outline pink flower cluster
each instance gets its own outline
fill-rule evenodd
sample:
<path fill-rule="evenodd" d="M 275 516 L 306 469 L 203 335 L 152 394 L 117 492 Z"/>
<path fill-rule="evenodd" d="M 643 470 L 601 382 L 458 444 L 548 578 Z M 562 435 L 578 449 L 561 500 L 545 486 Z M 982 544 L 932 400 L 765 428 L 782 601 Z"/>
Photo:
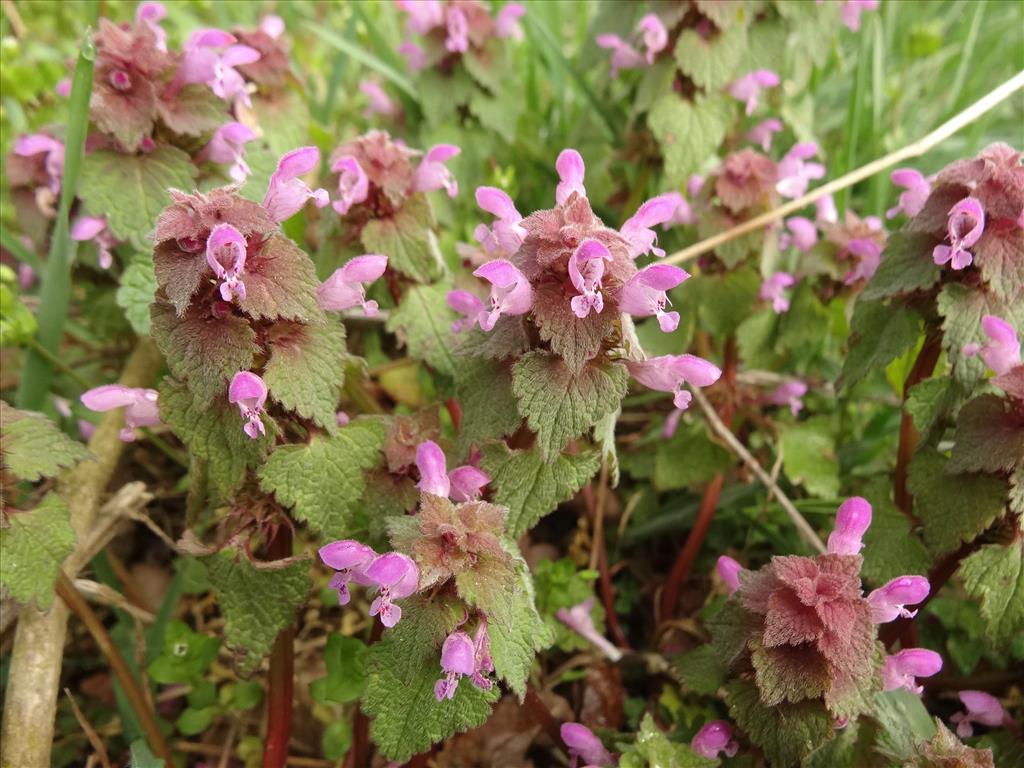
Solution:
<path fill-rule="evenodd" d="M 596 42 L 599 47 L 611 51 L 610 65 L 611 77 L 615 78 L 621 70 L 640 68 L 653 64 L 657 55 L 669 46 L 668 32 L 660 18 L 655 13 L 647 13 L 637 23 L 634 35 L 638 44 L 642 46 L 643 52 L 638 51 L 633 44 L 614 34 L 601 34 L 596 37 Z"/>
<path fill-rule="evenodd" d="M 492 17 L 484 4 L 475 0 L 395 0 L 395 5 L 408 16 L 406 23 L 407 37 L 398 49 L 412 71 L 419 71 L 452 56 L 464 55 L 471 50 L 483 49 L 492 38 L 508 38 L 521 39 L 523 35 L 519 20 L 526 12 L 525 5 L 516 2 L 504 4 L 496 16 Z"/>
<path fill-rule="evenodd" d="M 434 690 L 436 700 L 440 702 L 454 698 L 461 678 L 469 676 L 473 685 L 486 691 L 493 687 L 493 681 L 485 676 L 494 671 L 494 665 L 490 653 L 487 618 L 480 618 L 477 628 L 472 638 L 465 632 L 460 629 L 448 634 L 442 646 L 440 664 L 444 677 L 436 682 Z"/>
<path fill-rule="evenodd" d="M 395 626 L 402 617 L 402 608 L 394 602 L 416 593 L 418 588 L 419 570 L 414 560 L 399 552 L 377 553 L 370 547 L 353 540 L 340 540 L 322 547 L 319 551 L 320 558 L 329 567 L 336 571 L 329 586 L 337 591 L 339 604 L 346 605 L 352 600 L 348 586 L 351 582 L 377 590 L 369 611 L 370 616 L 379 616 L 383 625 L 389 628 Z"/>

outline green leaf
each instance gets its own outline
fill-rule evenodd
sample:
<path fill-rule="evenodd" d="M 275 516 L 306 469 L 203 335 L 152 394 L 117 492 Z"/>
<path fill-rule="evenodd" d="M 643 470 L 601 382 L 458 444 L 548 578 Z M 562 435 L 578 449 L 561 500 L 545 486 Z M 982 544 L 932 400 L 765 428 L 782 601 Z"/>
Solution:
<path fill-rule="evenodd" d="M 522 356 L 513 367 L 513 390 L 517 398 L 519 410 L 537 436 L 537 443 L 544 458 L 548 459 L 561 450 L 570 439 L 574 439 L 593 426 L 604 416 L 618 408 L 626 392 L 628 379 L 626 367 L 619 362 L 591 361 L 575 373 L 559 358 L 549 353 L 535 351 Z"/>
<path fill-rule="evenodd" d="M 698 306 L 699 327 L 716 336 L 723 338 L 733 334 L 740 325 L 751 313 L 753 305 L 757 298 L 760 285 L 760 277 L 751 269 L 746 267 L 716 275 L 701 275 L 684 283 L 683 295 L 688 297 L 695 294 Z"/>
<path fill-rule="evenodd" d="M 133 260 L 123 272 L 120 285 L 116 293 L 116 302 L 123 310 L 135 333 L 141 336 L 150 334 L 150 306 L 153 302 L 157 284 L 152 260 L 139 258 Z"/>
<path fill-rule="evenodd" d="M 0 589 L 23 605 L 33 601 L 40 610 L 48 610 L 53 601 L 54 588 L 62 562 L 73 551 L 76 537 L 70 522 L 70 514 L 66 505 L 55 492 L 49 492 L 34 510 L 14 513 L 8 517 L 9 526 L 0 530 Z"/>
<path fill-rule="evenodd" d="M 1024 461 L 1024 416 L 1012 406 L 1010 400 L 991 394 L 984 394 L 964 404 L 957 417 L 955 441 L 949 466 L 950 472 L 981 472 L 996 473 L 1009 472 Z"/>
<path fill-rule="evenodd" d="M 245 298 L 237 301 L 244 313 L 257 320 L 269 320 L 288 319 L 306 323 L 321 322 L 324 316 L 317 303 L 316 291 L 319 286 L 312 261 L 296 244 L 282 234 L 274 233 L 254 251 L 251 246 L 242 277 L 246 292 Z"/>
<path fill-rule="evenodd" d="M 914 497 L 914 512 L 923 525 L 925 542 L 935 555 L 955 550 L 961 543 L 971 541 L 1004 512 L 1008 490 L 1006 481 L 999 478 L 973 474 L 952 474 L 949 470 L 949 461 L 938 452 L 922 448 L 912 459 L 909 470 L 908 487 Z"/>
<path fill-rule="evenodd" d="M 1005 545 L 991 545 L 983 547 L 965 560 L 959 568 L 965 589 L 970 596 L 980 601 L 981 613 L 987 624 L 988 634 L 1000 648 L 1009 647 L 1010 642 L 1024 631 L 1024 543 L 1019 540 Z"/>
<path fill-rule="evenodd" d="M 209 480 L 222 497 L 229 497 L 242 482 L 247 468 L 258 466 L 275 441 L 276 429 L 274 422 L 266 415 L 261 416 L 268 432 L 258 440 L 251 440 L 243 431 L 244 423 L 236 406 L 227 402 L 226 393 L 213 400 L 209 408 L 199 407 L 190 391 L 184 385 L 168 377 L 161 384 L 158 404 L 162 418 L 188 446 L 192 454 L 208 461 Z"/>
<path fill-rule="evenodd" d="M 213 706 L 200 709 L 194 709 L 188 706 L 174 722 L 179 732 L 187 736 L 196 735 L 204 732 L 209 728 L 217 711 Z"/>
<path fill-rule="evenodd" d="M 294 509 L 294 517 L 309 524 L 324 542 L 346 537 L 350 532 L 355 512 L 366 487 L 364 471 L 378 464 L 385 436 L 385 425 L 380 419 L 358 419 L 340 428 L 332 437 L 315 436 L 306 444 L 282 446 L 273 451 L 259 472 L 261 489 L 273 493 L 279 502 Z"/>
<path fill-rule="evenodd" d="M 434 683 L 443 677 L 440 665 L 440 650 L 445 638 L 465 616 L 461 603 L 441 598 L 429 601 L 415 595 L 405 601 L 401 622 L 384 633 L 382 640 L 370 646 L 367 662 L 367 684 L 362 703 L 365 712 L 373 718 L 371 735 L 384 757 L 399 763 L 405 762 L 414 754 L 425 751 L 434 743 L 484 723 L 499 692 L 497 687 L 484 692 L 465 680 L 459 685 L 454 699 L 438 702 L 434 695 Z"/>
<path fill-rule="evenodd" d="M 684 100 L 674 93 L 668 93 L 655 103 L 648 116 L 648 125 L 660 144 L 665 161 L 666 183 L 677 188 L 684 186 L 689 175 L 699 171 L 706 160 L 715 154 L 724 139 L 732 118 L 733 107 L 722 95 L 698 96 L 693 103 Z"/>
<path fill-rule="evenodd" d="M 883 370 L 888 364 L 914 347 L 919 337 L 920 317 L 911 310 L 896 306 L 888 306 L 878 302 L 870 302 L 857 300 L 851 322 L 851 334 L 848 351 L 844 361 L 841 379 L 843 389 L 849 389 L 874 370 Z"/>
<path fill-rule="evenodd" d="M 920 381 L 910 389 L 904 405 L 905 409 L 911 416 L 915 426 L 922 437 L 926 437 L 934 426 L 942 420 L 945 414 L 951 410 L 956 402 L 959 392 L 954 380 L 946 375 Z"/>
<path fill-rule="evenodd" d="M 578 318 L 571 309 L 570 299 L 565 296 L 561 283 L 557 281 L 547 281 L 535 288 L 532 308 L 534 320 L 539 327 L 541 338 L 550 343 L 551 350 L 563 359 L 570 369 L 577 371 L 589 360 L 593 358 L 600 352 L 603 340 L 613 331 L 617 316 L 611 307 L 600 313 L 590 313 L 584 318 Z"/>
<path fill-rule="evenodd" d="M 572 455 L 556 454 L 552 459 L 544 460 L 538 450 L 511 450 L 503 444 L 488 445 L 483 452 L 482 466 L 491 478 L 490 486 L 494 491 L 494 503 L 508 508 L 507 533 L 516 540 L 530 529 L 544 516 L 553 511 L 559 504 L 572 498 L 597 471 L 600 463 L 596 453 L 588 451 Z"/>
<path fill-rule="evenodd" d="M 243 675 L 252 672 L 269 651 L 279 632 L 292 623 L 299 608 L 305 604 L 312 582 L 309 573 L 309 562 L 304 560 L 292 563 L 282 568 L 258 569 L 241 552 L 226 550 L 204 559 L 225 620 L 224 637 L 227 644 L 236 654 L 236 662 Z"/>
<path fill-rule="evenodd" d="M 943 317 L 943 347 L 952 365 L 954 376 L 969 392 L 984 374 L 986 366 L 979 356 L 967 357 L 961 353 L 965 345 L 973 343 L 984 345 L 988 340 L 982 330 L 981 323 L 983 316 L 989 314 L 998 316 L 1017 328 L 1024 326 L 1024 301 L 1005 302 L 996 295 L 980 288 L 957 283 L 946 283 L 939 295 L 937 304 L 939 312 Z"/>
<path fill-rule="evenodd" d="M 761 702 L 757 688 L 752 683 L 741 680 L 735 680 L 727 685 L 727 700 L 732 718 L 748 735 L 753 742 L 762 748 L 771 765 L 785 766 L 796 765 L 805 757 L 834 736 L 834 719 L 819 702 L 804 701 L 797 704 L 783 703 L 769 708 Z"/>
<path fill-rule="evenodd" d="M 653 480 L 655 488 L 661 491 L 676 490 L 707 482 L 716 474 L 727 470 L 734 462 L 732 454 L 708 438 L 704 423 L 696 423 L 679 429 L 670 440 L 659 442 L 656 447 L 654 476 Z"/>
<path fill-rule="evenodd" d="M 172 99 L 157 98 L 156 102 L 160 118 L 171 131 L 181 136 L 199 137 L 214 130 L 231 119 L 223 99 L 219 97 L 204 83 L 185 84 Z"/>
<path fill-rule="evenodd" d="M 65 434 L 51 421 L 41 413 L 14 409 L 5 402 L 0 400 L 0 448 L 4 466 L 16 477 L 24 481 L 35 482 L 45 477 L 55 477 L 61 470 L 92 456 L 84 445 L 73 440 Z"/>
<path fill-rule="evenodd" d="M 479 357 L 487 359 L 502 360 L 516 357 L 530 348 L 530 343 L 524 325 L 524 318 L 520 316 L 500 316 L 493 330 L 487 333 L 477 327 L 458 334 L 454 352 L 458 357 Z"/>
<path fill-rule="evenodd" d="M 398 308 L 393 311 L 387 323 L 387 329 L 396 334 L 407 347 L 411 357 L 423 360 L 439 372 L 450 376 L 455 372 L 456 364 L 452 352 L 453 342 L 450 326 L 456 315 L 447 304 L 448 285 L 439 284 L 413 287 L 407 292 Z"/>
<path fill-rule="evenodd" d="M 512 388 L 511 366 L 484 359 L 461 361 L 455 372 L 455 391 L 462 408 L 462 424 L 458 437 L 459 454 L 465 454 L 471 446 L 481 446 L 489 440 L 500 438 L 514 432 L 521 422 Z"/>
<path fill-rule="evenodd" d="M 171 304 L 164 302 L 153 303 L 151 332 L 154 340 L 166 358 L 171 374 L 185 382 L 195 399 L 196 404 L 205 408 L 218 396 L 226 397 L 230 380 L 237 372 L 250 370 L 259 347 L 256 334 L 245 317 L 229 314 L 222 318 L 214 317 L 205 310 L 192 308 L 180 318 Z"/>
<path fill-rule="evenodd" d="M 263 687 L 259 682 L 253 681 L 240 681 L 230 686 L 229 692 L 228 703 L 232 711 L 245 711 L 250 710 L 259 705 L 262 701 L 264 696 Z"/>
<path fill-rule="evenodd" d="M 832 430 L 828 422 L 820 418 L 815 418 L 791 425 L 779 425 L 782 432 L 781 443 L 784 471 L 792 482 L 802 485 L 813 495 L 825 498 L 834 498 L 839 492 L 839 470 Z"/>
<path fill-rule="evenodd" d="M 733 80 L 738 65 L 744 53 L 746 41 L 746 31 L 743 26 L 734 25 L 709 38 L 705 38 L 694 29 L 684 29 L 675 46 L 675 57 L 681 71 L 688 76 L 699 87 L 707 91 L 719 90 Z"/>
<path fill-rule="evenodd" d="M 322 743 L 323 756 L 329 760 L 341 760 L 347 755 L 352 743 L 352 730 L 351 723 L 345 718 L 338 718 L 329 723 L 324 732 Z"/>
<path fill-rule="evenodd" d="M 268 330 L 266 345 L 270 354 L 263 377 L 272 398 L 283 406 L 331 431 L 335 430 L 339 390 L 344 380 L 346 351 L 345 330 L 338 322 L 329 322 L 325 325 L 309 326 L 295 323 L 279 322 Z"/>
<path fill-rule="evenodd" d="M 152 752 L 145 740 L 141 739 L 137 739 L 131 743 L 130 750 L 130 768 L 164 768 L 166 762 L 161 758 L 157 758 Z"/>
<path fill-rule="evenodd" d="M 372 219 L 364 225 L 360 237 L 367 252 L 388 256 L 388 266 L 420 283 L 433 283 L 446 275 L 446 270 L 434 231 L 436 224 L 430 203 L 425 194 L 416 194 L 406 200 L 400 209 L 389 217 Z"/>
<path fill-rule="evenodd" d="M 694 692 L 701 695 L 712 696 L 724 685 L 727 679 L 727 671 L 720 661 L 713 647 L 709 644 L 704 644 L 691 651 L 676 657 L 672 661 L 672 667 L 678 679 Z"/>
<path fill-rule="evenodd" d="M 564 651 L 586 650 L 591 647 L 591 643 L 555 617 L 559 608 L 572 608 L 587 600 L 594 599 L 594 581 L 598 575 L 596 571 L 578 571 L 574 563 L 568 557 L 557 560 L 541 559 L 533 566 L 533 576 L 535 587 L 535 603 L 549 630 L 553 632 L 557 646 Z M 604 634 L 604 609 L 596 600 L 590 614 L 597 632 Z"/>
<path fill-rule="evenodd" d="M 313 681 L 310 687 L 311 694 L 318 702 L 345 704 L 358 700 L 362 696 L 366 682 L 366 659 L 369 648 L 361 640 L 338 633 L 329 634 L 323 656 L 327 670 L 326 677 Z"/>
<path fill-rule="evenodd" d="M 650 713 L 645 713 L 634 743 L 622 753 L 618 764 L 620 768 L 713 768 L 720 765 L 720 760 L 701 757 L 687 744 L 670 741 L 667 735 L 657 728 Z"/>
<path fill-rule="evenodd" d="M 931 565 L 932 559 L 919 536 L 911 531 L 909 519 L 890 501 L 888 488 L 879 487 L 876 492 L 866 494 L 872 506 L 872 517 L 871 524 L 864 536 L 862 576 L 868 581 L 878 586 L 898 576 L 911 574 L 926 575 Z"/>
<path fill-rule="evenodd" d="M 874 716 L 880 727 L 876 747 L 879 753 L 900 762 L 912 755 L 918 743 L 929 740 L 936 734 L 935 724 L 922 702 L 920 697 L 904 689 L 878 693 L 875 698 Z"/>
<path fill-rule="evenodd" d="M 491 96 L 479 91 L 473 94 L 468 105 L 471 113 L 478 118 L 483 127 L 495 133 L 511 145 L 515 142 L 517 125 L 524 106 L 522 99 L 512 98 L 507 92 L 497 96 Z"/>
<path fill-rule="evenodd" d="M 150 664 L 148 672 L 153 681 L 160 684 L 191 683 L 202 676 L 217 657 L 221 639 L 195 632 L 182 620 L 175 620 L 169 623 L 165 632 L 161 654 Z"/>
<path fill-rule="evenodd" d="M 140 252 L 148 252 L 152 246 L 146 238 L 154 226 L 158 215 L 166 206 L 168 197 L 167 190 L 173 188 L 189 191 L 194 185 L 196 170 L 187 154 L 174 146 L 161 144 L 151 153 L 134 155 L 105 150 L 96 151 L 85 156 L 78 192 L 89 215 L 106 217 L 108 227 L 118 239 L 130 241 Z"/>
<path fill-rule="evenodd" d="M 992 291 L 1008 304 L 1018 303 L 1024 300 L 1024 247 L 1018 225 L 1006 218 L 987 221 L 984 233 L 974 249 L 976 255 L 976 263 L 989 287 Z"/>
<path fill-rule="evenodd" d="M 933 247 L 937 244 L 935 238 L 925 233 L 904 230 L 893 233 L 887 240 L 879 267 L 858 298 L 867 301 L 874 301 L 897 295 L 930 289 L 940 280 L 942 268 L 934 263 L 932 256 Z"/>

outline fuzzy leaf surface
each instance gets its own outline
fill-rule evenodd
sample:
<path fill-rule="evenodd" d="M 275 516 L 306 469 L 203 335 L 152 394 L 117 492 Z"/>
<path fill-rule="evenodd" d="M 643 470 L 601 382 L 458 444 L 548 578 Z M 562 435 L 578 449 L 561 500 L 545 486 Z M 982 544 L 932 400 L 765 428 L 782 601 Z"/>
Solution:
<path fill-rule="evenodd" d="M 40 610 L 47 610 L 53 602 L 55 585 L 62 562 L 73 551 L 76 537 L 70 522 L 70 514 L 65 502 L 54 492 L 50 492 L 34 510 L 11 514 L 9 527 L 0 529 L 0 549 L 4 553 L 0 560 L 0 589 L 23 605 L 33 601 Z"/>
<path fill-rule="evenodd" d="M 362 229 L 361 240 L 367 252 L 385 255 L 389 258 L 388 266 L 420 283 L 432 283 L 445 275 L 446 270 L 433 229 L 436 225 L 430 203 L 425 194 L 417 194 L 405 200 L 401 208 L 388 218 L 371 219 Z"/>
<path fill-rule="evenodd" d="M 684 186 L 689 175 L 699 171 L 702 164 L 715 153 L 725 136 L 732 117 L 732 106 L 721 95 L 699 96 L 693 104 L 683 100 L 676 93 L 668 93 L 660 98 L 653 106 L 648 116 L 648 124 L 660 144 L 665 161 L 666 180 L 669 185 L 680 187 Z"/>
<path fill-rule="evenodd" d="M 150 334 L 150 306 L 153 302 L 157 286 L 153 263 L 148 259 L 134 259 L 123 272 L 120 285 L 115 295 L 118 306 L 125 310 L 125 314 L 134 331 L 141 336 Z"/>
<path fill-rule="evenodd" d="M 317 304 L 316 291 L 319 285 L 312 261 L 295 243 L 280 233 L 274 233 L 255 249 L 251 245 L 242 278 L 246 291 L 246 298 L 237 302 L 243 312 L 255 319 L 275 320 L 286 319 L 309 323 L 322 321 L 323 315 Z"/>
<path fill-rule="evenodd" d="M 90 453 L 84 445 L 71 439 L 43 414 L 35 412 L 18 410 L 0 400 L 0 452 L 4 466 L 16 477 L 24 481 L 35 482 L 43 478 L 56 476 L 60 471 L 90 457 Z"/>
<path fill-rule="evenodd" d="M 312 326 L 295 323 L 278 322 L 267 333 L 267 344 L 270 354 L 263 377 L 272 398 L 285 407 L 331 431 L 335 429 L 339 388 L 344 380 L 346 351 L 344 327 L 335 322 Z"/>
<path fill-rule="evenodd" d="M 1024 543 L 1018 541 L 1003 545 L 991 545 L 983 547 L 965 560 L 959 568 L 967 594 L 980 601 L 981 613 L 988 626 L 988 634 L 1000 648 L 1009 647 L 1011 641 L 1024 631 Z"/>
<path fill-rule="evenodd" d="M 463 413 L 462 427 L 458 437 L 459 453 L 464 455 L 472 445 L 482 446 L 486 441 L 503 437 L 515 431 L 521 422 L 512 388 L 511 367 L 485 359 L 461 361 L 456 370 L 455 390 Z"/>
<path fill-rule="evenodd" d="M 834 719 L 820 703 L 805 701 L 795 704 L 785 704 L 769 707 L 761 702 L 757 688 L 750 682 L 735 680 L 727 685 L 727 700 L 731 717 L 749 736 L 752 741 L 763 749 L 771 765 L 783 766 L 798 765 L 803 758 L 834 736 Z"/>
<path fill-rule="evenodd" d="M 992 394 L 983 394 L 965 404 L 958 413 L 954 447 L 948 470 L 954 472 L 985 472 L 992 473 L 1009 472 L 1024 461 L 1024 419 L 1019 412 L 1011 407 L 1009 401 Z"/>
<path fill-rule="evenodd" d="M 452 351 L 453 341 L 450 326 L 456 315 L 447 305 L 448 286 L 443 284 L 415 286 L 407 292 L 398 308 L 393 311 L 387 323 L 387 329 L 396 334 L 406 346 L 411 356 L 423 360 L 440 373 L 450 375 L 454 373 L 456 365 Z"/>
<path fill-rule="evenodd" d="M 842 388 L 847 389 L 855 385 L 872 371 L 884 369 L 888 364 L 911 349 L 917 341 L 919 335 L 920 317 L 913 311 L 895 306 L 888 306 L 879 302 L 857 301 L 851 322 L 851 334 L 848 351 L 843 363 Z"/>

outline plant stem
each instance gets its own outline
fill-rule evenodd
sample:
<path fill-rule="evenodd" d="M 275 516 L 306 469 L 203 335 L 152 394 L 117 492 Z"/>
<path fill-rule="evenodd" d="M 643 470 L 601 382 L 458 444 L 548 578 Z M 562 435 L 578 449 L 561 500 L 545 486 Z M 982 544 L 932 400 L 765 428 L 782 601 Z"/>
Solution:
<path fill-rule="evenodd" d="M 529 715 L 542 729 L 556 746 L 561 745 L 560 726 L 548 707 L 538 695 L 532 685 L 528 684 L 523 704 Z"/>
<path fill-rule="evenodd" d="M 602 524 L 599 529 L 597 521 L 599 515 L 603 515 L 603 503 L 600 487 L 596 499 L 592 484 L 583 488 L 583 497 L 594 528 L 592 547 L 596 555 L 596 566 L 599 573 L 600 594 L 605 611 L 608 630 L 614 640 L 616 645 L 628 651 L 629 646 L 622 629 L 614 606 L 615 592 L 607 560 L 607 551 Z M 608 471 L 604 468 L 599 483 L 606 483 Z"/>
<path fill-rule="evenodd" d="M 155 713 L 148 704 L 140 686 L 117 647 L 113 642 L 99 618 L 85 600 L 77 591 L 63 571 L 58 571 L 56 587 L 57 594 L 83 622 L 102 652 L 106 656 L 115 675 L 120 683 L 131 706 L 139 720 L 147 740 L 157 755 L 163 758 L 169 767 L 173 764 L 170 750 L 157 724 Z"/>
<path fill-rule="evenodd" d="M 278 634 L 271 653 L 268 677 L 267 712 L 267 731 L 263 756 L 263 768 L 284 768 L 287 761 L 292 724 L 294 687 L 294 626 L 289 626 Z M 266 547 L 267 555 L 272 559 L 282 559 L 292 555 L 292 535 L 289 526 L 281 526 L 274 538 Z"/>
<path fill-rule="evenodd" d="M 69 225 L 70 211 L 75 195 L 83 159 L 93 75 L 95 52 L 91 28 L 86 28 L 74 71 L 69 106 L 68 124 L 60 201 L 40 291 L 40 306 L 38 314 L 38 344 L 54 356 L 60 347 L 71 293 L 70 269 L 78 245 L 70 238 Z M 53 377 L 53 361 L 32 348 L 26 356 L 17 395 L 18 407 L 31 410 L 40 410 L 47 397 Z"/>
<path fill-rule="evenodd" d="M 709 529 L 724 485 L 724 474 L 720 473 L 715 475 L 705 489 L 696 519 L 684 545 L 678 554 L 661 593 L 659 619 L 663 622 L 673 618 L 681 587 L 687 579 Z M 726 401 L 722 409 L 721 421 L 727 429 L 731 428 L 734 412 L 731 400 L 735 385 L 737 358 L 735 339 L 730 336 L 726 341 L 725 345 L 722 381 L 726 389 Z"/>
<path fill-rule="evenodd" d="M 904 383 L 903 396 L 904 407 L 900 427 L 894 487 L 894 496 L 896 505 L 912 522 L 916 522 L 913 512 L 913 501 L 907 486 L 909 465 L 917 446 L 920 437 L 913 423 L 913 419 L 905 406 L 911 388 L 932 374 L 941 351 L 942 331 L 932 327 L 927 333 L 924 343 Z"/>

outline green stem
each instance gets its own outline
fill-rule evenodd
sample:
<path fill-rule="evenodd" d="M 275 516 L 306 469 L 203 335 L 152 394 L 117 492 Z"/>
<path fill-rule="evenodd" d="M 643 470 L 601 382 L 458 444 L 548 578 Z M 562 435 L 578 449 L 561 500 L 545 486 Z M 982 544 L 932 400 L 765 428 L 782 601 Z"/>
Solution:
<path fill-rule="evenodd" d="M 162 453 L 178 465 L 187 469 L 189 468 L 189 462 L 186 456 L 171 445 L 161 437 L 148 428 L 141 428 L 141 432 L 145 435 L 148 441 Z"/>
<path fill-rule="evenodd" d="M 41 344 L 37 339 L 29 337 L 25 342 L 31 351 L 43 358 L 54 368 L 59 370 L 73 380 L 84 389 L 91 389 L 93 385 L 52 352 Z"/>
<path fill-rule="evenodd" d="M 76 243 L 69 238 L 69 217 L 84 156 L 95 55 L 91 29 L 87 27 L 80 49 L 73 76 L 65 150 L 65 160 L 60 201 L 49 254 L 41 281 L 38 340 L 40 346 L 55 356 L 62 340 L 71 292 L 70 268 L 76 251 Z M 17 395 L 18 407 L 31 410 L 39 410 L 45 401 L 53 378 L 54 364 L 48 358 L 32 347 L 26 358 Z"/>

